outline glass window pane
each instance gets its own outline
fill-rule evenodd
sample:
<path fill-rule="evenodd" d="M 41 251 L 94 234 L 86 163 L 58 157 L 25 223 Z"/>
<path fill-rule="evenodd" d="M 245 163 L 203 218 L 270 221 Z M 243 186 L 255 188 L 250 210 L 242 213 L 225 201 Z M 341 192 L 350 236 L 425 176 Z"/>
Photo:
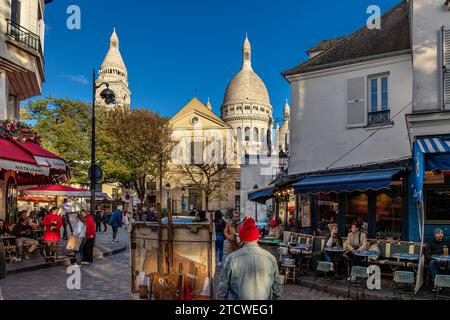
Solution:
<path fill-rule="evenodd" d="M 395 240 L 401 240 L 401 220 L 403 212 L 403 198 L 398 194 L 400 193 L 395 194 L 391 192 L 378 191 L 376 201 L 376 234 L 377 238 L 382 238 L 384 239 L 389 238 Z"/>
<path fill-rule="evenodd" d="M 358 220 L 358 218 L 362 218 L 364 222 L 368 222 L 368 197 L 367 193 L 354 192 L 347 195 L 347 201 L 346 227 L 347 232 L 350 232 L 351 226 L 353 222 Z"/>
<path fill-rule="evenodd" d="M 383 110 L 387 110 L 388 108 L 388 79 L 389 78 L 385 77 L 381 79 L 381 83 L 382 89 L 381 94 L 382 104 L 382 108 Z"/>
<path fill-rule="evenodd" d="M 323 235 L 330 230 L 328 230 L 328 224 L 337 222 L 337 214 L 339 207 L 338 199 L 338 195 L 334 193 L 329 194 L 319 194 L 317 200 L 318 208 L 317 206 L 318 214 L 318 221 L 317 230 L 315 230 L 318 235 Z"/>
<path fill-rule="evenodd" d="M 371 82 L 371 111 L 374 112 L 378 111 L 378 83 L 377 79 L 372 79 Z"/>

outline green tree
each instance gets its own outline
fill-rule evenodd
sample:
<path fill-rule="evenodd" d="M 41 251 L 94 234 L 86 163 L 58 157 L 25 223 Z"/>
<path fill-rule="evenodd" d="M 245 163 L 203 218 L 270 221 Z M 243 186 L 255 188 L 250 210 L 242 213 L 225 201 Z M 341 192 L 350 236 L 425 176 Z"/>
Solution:
<path fill-rule="evenodd" d="M 78 183 L 88 183 L 88 169 L 90 165 L 90 150 L 91 120 L 90 105 L 86 103 L 67 99 L 59 99 L 51 97 L 29 102 L 23 109 L 22 116 L 23 120 L 30 120 L 33 125 L 36 132 L 41 138 L 43 146 L 50 151 L 55 153 L 65 159 L 70 169 L 71 177 L 71 182 Z"/>
<path fill-rule="evenodd" d="M 155 181 L 166 169 L 167 163 L 169 160 L 172 146 L 171 137 L 172 130 L 169 125 L 169 119 L 161 116 L 146 109 L 137 109 L 129 110 L 120 108 L 109 111 L 102 111 L 103 115 L 100 126 L 102 129 L 98 132 L 102 132 L 99 145 L 99 153 L 104 162 L 103 164 L 111 177 L 123 185 L 134 189 L 143 203 L 148 193 L 149 181 Z"/>

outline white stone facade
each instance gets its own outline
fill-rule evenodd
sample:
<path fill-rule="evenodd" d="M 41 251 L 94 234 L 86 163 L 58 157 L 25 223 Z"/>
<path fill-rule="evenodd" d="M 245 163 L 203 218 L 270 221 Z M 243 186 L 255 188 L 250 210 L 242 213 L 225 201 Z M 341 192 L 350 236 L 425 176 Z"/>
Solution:
<path fill-rule="evenodd" d="M 108 107 L 121 107 L 130 108 L 131 102 L 131 92 L 129 88 L 128 77 L 128 72 L 119 49 L 119 39 L 114 28 L 114 30 L 110 39 L 110 48 L 103 62 L 99 71 L 98 78 L 96 82 L 97 86 L 100 86 L 96 93 L 96 104 L 106 106 L 104 100 L 100 97 L 100 93 L 107 87 L 101 83 L 108 83 L 111 90 L 114 91 L 116 98 L 116 103 L 113 105 L 108 105 Z"/>

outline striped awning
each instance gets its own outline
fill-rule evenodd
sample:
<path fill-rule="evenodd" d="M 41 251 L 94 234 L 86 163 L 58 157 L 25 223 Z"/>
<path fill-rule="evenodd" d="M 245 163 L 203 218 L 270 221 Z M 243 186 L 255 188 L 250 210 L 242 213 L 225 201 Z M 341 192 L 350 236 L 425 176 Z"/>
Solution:
<path fill-rule="evenodd" d="M 419 138 L 417 139 L 417 143 L 423 153 L 427 154 L 434 153 L 450 153 L 450 136 L 446 137 L 437 137 L 423 138 Z"/>

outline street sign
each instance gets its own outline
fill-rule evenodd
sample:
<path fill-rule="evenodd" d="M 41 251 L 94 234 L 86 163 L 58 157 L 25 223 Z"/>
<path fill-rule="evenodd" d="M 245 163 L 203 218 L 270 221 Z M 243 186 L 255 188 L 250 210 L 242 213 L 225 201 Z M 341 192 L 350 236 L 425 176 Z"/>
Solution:
<path fill-rule="evenodd" d="M 101 183 L 103 179 L 104 175 L 103 171 L 101 167 L 97 165 L 95 165 L 94 168 L 94 172 L 95 182 L 97 183 Z M 92 167 L 90 167 L 88 172 L 89 176 L 89 179 L 91 179 L 92 173 Z"/>

